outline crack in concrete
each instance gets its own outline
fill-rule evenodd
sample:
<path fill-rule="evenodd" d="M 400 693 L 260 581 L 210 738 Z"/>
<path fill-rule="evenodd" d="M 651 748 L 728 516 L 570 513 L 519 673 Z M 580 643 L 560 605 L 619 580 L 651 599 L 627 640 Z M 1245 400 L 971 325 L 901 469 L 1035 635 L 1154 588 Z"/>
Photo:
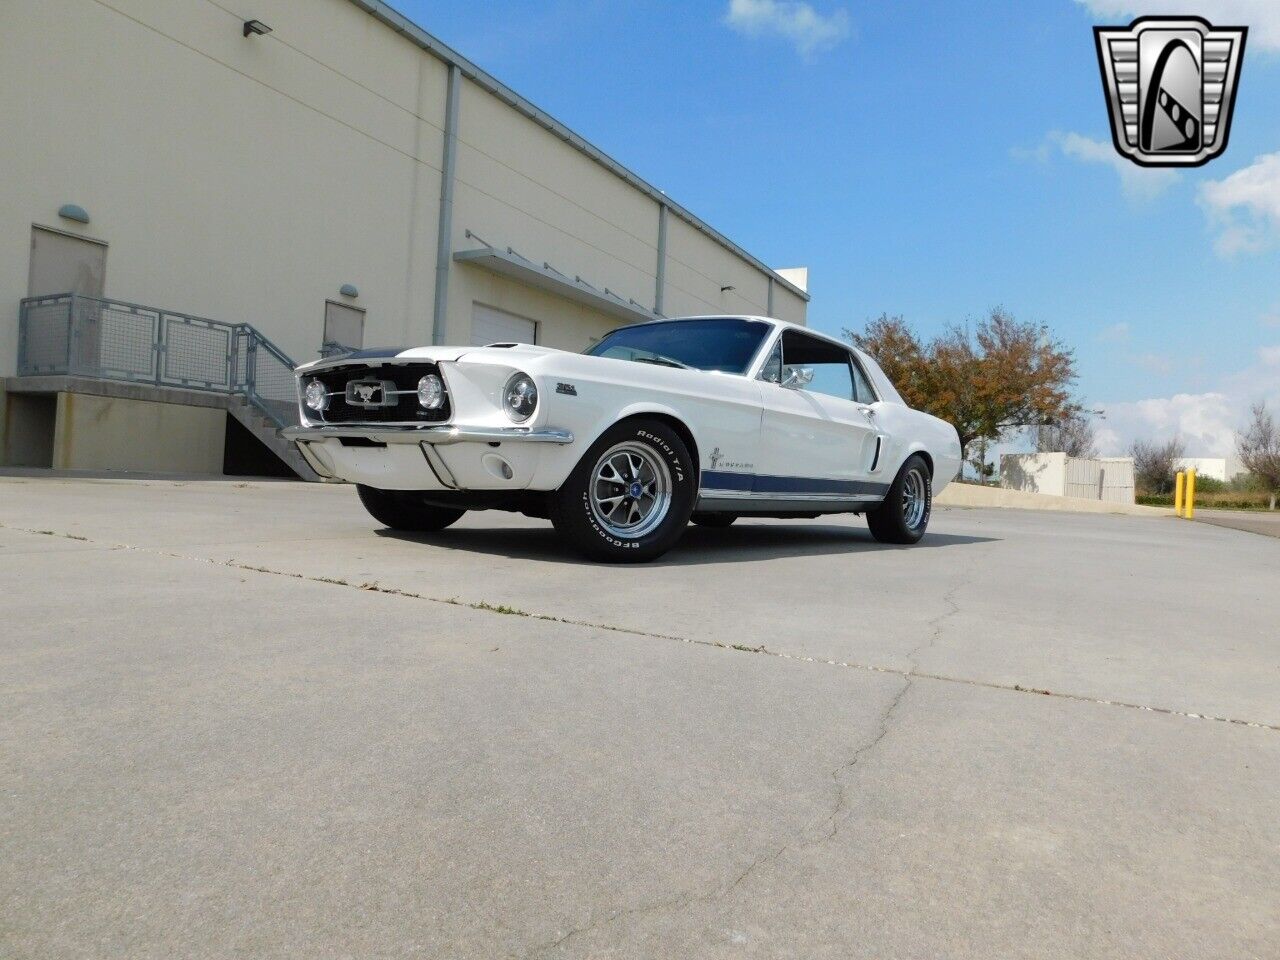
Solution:
<path fill-rule="evenodd" d="M 856 749 L 851 757 L 829 772 L 837 793 L 832 811 L 824 817 L 820 824 L 830 829 L 819 839 L 798 844 L 802 849 L 828 842 L 838 833 L 848 807 L 849 784 L 846 778 L 865 756 L 884 740 L 892 728 L 892 720 L 913 684 L 918 655 L 941 639 L 943 622 L 960 611 L 954 595 L 966 584 L 958 583 L 949 590 L 943 599 L 950 608 L 928 622 L 930 635 L 906 655 L 912 665 L 904 676 L 904 684 L 879 716 L 875 735 Z M 575 937 L 611 924 L 623 918 L 667 910 L 681 910 L 695 903 L 718 901 L 729 896 L 761 867 L 773 863 L 797 843 L 787 841 L 769 852 L 760 854 L 731 881 L 707 893 L 696 896 L 688 893 L 652 904 L 617 911 L 606 917 L 572 929 L 555 939 L 532 949 L 529 956 L 536 956 L 556 949 Z M 729 648 L 737 651 L 770 653 L 764 646 L 752 647 L 732 643 Z"/>
<path fill-rule="evenodd" d="M 716 902 L 730 895 L 759 867 L 775 860 L 790 847 L 789 843 L 780 846 L 771 852 L 759 855 L 730 881 L 702 894 L 685 893 L 650 904 L 615 911 L 607 916 L 572 929 L 553 940 L 531 948 L 526 955 L 532 957 L 551 951 L 577 936 L 608 926 L 621 919 L 668 910 L 682 910 L 694 904 Z"/>
<path fill-rule="evenodd" d="M 821 824 L 829 828 L 817 843 L 826 843 L 836 836 L 843 822 L 847 817 L 849 784 L 845 778 L 855 768 L 865 755 L 878 746 L 888 735 L 895 714 L 913 685 L 913 676 L 907 675 L 901 688 L 879 718 L 877 732 L 873 738 L 855 751 L 849 760 L 832 770 L 830 776 L 836 787 L 836 800 L 833 808 Z"/>
<path fill-rule="evenodd" d="M 1022 685 L 980 680 L 902 668 L 815 657 L 759 647 L 751 647 L 709 639 L 692 638 L 523 610 L 504 605 L 496 605 L 483 601 L 466 601 L 456 597 L 435 597 L 393 587 L 382 586 L 377 581 L 356 583 L 347 580 L 274 569 L 233 559 L 222 560 L 127 544 L 111 544 L 64 532 L 33 529 L 1 523 L 0 528 L 31 534 L 54 536 L 94 544 L 110 549 L 142 553 L 305 581 L 339 586 L 504 615 L 516 615 L 538 620 L 652 639 L 658 639 L 792 661 L 916 679 L 923 679 L 984 689 L 1039 695 L 1074 702 L 1114 707 L 1188 719 L 1209 721 L 1250 728 L 1280 732 L 1280 725 L 1219 715 L 1207 714 Z M 917 656 L 933 644 L 927 640 L 916 652 Z M 946 612 L 933 622 L 942 621 L 957 611 Z"/>
<path fill-rule="evenodd" d="M 956 598 L 957 593 L 969 585 L 971 581 L 967 578 L 952 586 L 944 595 L 942 600 L 950 609 L 927 621 L 926 625 L 932 630 L 929 637 L 906 654 L 906 658 L 911 664 L 908 675 L 914 675 L 918 669 L 918 661 L 920 656 L 928 650 L 933 648 L 941 638 L 944 622 L 960 612 L 960 608 Z"/>
<path fill-rule="evenodd" d="M 894 717 L 912 686 L 917 675 L 919 657 L 927 650 L 935 646 L 942 636 L 944 622 L 961 611 L 955 595 L 970 582 L 966 579 L 953 585 L 942 598 L 948 609 L 925 623 L 930 630 L 929 635 L 905 655 L 911 667 L 902 673 L 904 680 L 903 685 L 878 719 L 878 732 L 874 738 L 856 750 L 849 760 L 832 771 L 831 778 L 836 786 L 836 802 L 831 812 L 822 822 L 830 828 L 820 842 L 826 842 L 835 837 L 841 827 L 848 804 L 848 784 L 846 777 L 866 754 L 878 746 L 889 733 Z"/>

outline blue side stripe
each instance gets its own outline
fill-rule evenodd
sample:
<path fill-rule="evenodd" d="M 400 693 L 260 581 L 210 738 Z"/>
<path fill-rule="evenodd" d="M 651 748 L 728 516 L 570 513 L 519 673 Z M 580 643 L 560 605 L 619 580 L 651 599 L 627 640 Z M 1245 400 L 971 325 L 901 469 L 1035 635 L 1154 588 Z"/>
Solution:
<path fill-rule="evenodd" d="M 852 495 L 865 494 L 883 494 L 888 488 L 887 484 L 870 481 L 764 475 L 718 471 L 703 471 L 702 476 L 703 489 L 738 491 L 771 494 L 775 493 Z"/>
<path fill-rule="evenodd" d="M 704 471 L 701 476 L 701 483 L 704 488 L 708 487 L 720 490 L 752 491 L 755 474 L 713 471 Z"/>

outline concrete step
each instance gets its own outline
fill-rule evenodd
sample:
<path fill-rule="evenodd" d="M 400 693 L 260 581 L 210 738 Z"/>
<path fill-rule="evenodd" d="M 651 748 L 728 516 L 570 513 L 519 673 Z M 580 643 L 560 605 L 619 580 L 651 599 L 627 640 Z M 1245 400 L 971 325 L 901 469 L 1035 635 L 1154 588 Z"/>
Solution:
<path fill-rule="evenodd" d="M 228 410 L 231 415 L 302 479 L 318 483 L 321 479 L 304 460 L 294 444 L 280 437 L 275 423 L 242 398 L 236 398 L 228 405 Z"/>

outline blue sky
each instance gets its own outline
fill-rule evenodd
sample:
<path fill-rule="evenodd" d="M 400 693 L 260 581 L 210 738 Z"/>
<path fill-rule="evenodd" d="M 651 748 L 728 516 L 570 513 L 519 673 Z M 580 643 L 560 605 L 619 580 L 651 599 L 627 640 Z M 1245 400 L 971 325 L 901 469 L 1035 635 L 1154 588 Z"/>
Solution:
<path fill-rule="evenodd" d="M 1114 451 L 1135 437 L 1181 434 L 1195 453 L 1225 453 L 1250 401 L 1267 397 L 1280 406 L 1280 0 L 1190 0 L 1177 10 L 1155 0 L 716 0 L 663 3 L 620 0 L 458 3 L 395 0 L 402 11 L 772 265 L 810 267 L 810 325 L 834 333 L 885 312 L 902 314 L 926 334 L 981 315 L 994 305 L 1048 325 L 1078 352 L 1081 395 L 1108 411 L 1101 438 Z M 1228 151 L 1204 167 L 1187 171 L 1144 171 L 1117 157 L 1112 149 L 1091 31 L 1094 23 L 1126 24 L 1136 13 L 1197 13 L 1218 24 L 1247 23 L 1251 29 Z"/>

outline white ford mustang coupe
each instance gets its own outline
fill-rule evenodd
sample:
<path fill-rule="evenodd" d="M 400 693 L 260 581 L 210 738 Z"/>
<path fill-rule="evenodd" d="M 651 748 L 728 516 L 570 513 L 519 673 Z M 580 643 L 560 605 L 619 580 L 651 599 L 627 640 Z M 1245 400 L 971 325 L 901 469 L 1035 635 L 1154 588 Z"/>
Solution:
<path fill-rule="evenodd" d="M 354 482 L 362 503 L 379 523 L 401 531 L 439 531 L 474 509 L 504 509 L 551 520 L 558 532 L 589 557 L 609 561 L 647 561 L 674 546 L 688 523 L 725 528 L 740 516 L 810 518 L 829 513 L 866 513 L 872 535 L 884 543 L 914 544 L 925 533 L 934 495 L 960 467 L 960 443 L 952 425 L 907 406 L 874 360 L 846 344 L 786 322 L 747 315 L 659 320 L 616 329 L 581 354 L 522 344 L 362 351 L 298 367 L 301 425 L 283 431 L 320 476 Z"/>

